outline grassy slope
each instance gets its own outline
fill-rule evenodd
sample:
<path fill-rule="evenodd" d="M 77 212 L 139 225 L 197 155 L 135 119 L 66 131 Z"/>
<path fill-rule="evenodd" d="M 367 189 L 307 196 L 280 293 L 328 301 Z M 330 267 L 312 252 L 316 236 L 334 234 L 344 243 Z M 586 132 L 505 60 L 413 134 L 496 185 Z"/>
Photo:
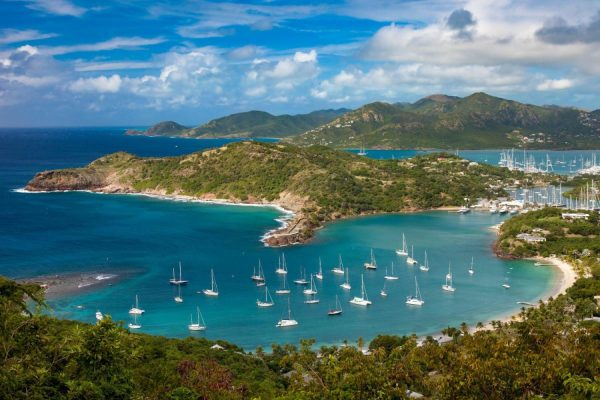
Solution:
<path fill-rule="evenodd" d="M 569 108 L 541 107 L 498 98 L 482 93 L 477 93 L 464 98 L 437 96 L 423 99 L 411 105 L 394 105 L 383 103 L 368 104 L 329 123 L 290 140 L 298 144 L 327 144 L 337 147 L 358 147 L 362 145 L 372 148 L 460 148 L 467 149 L 512 147 L 521 145 L 520 136 L 509 134 L 514 130 L 518 130 L 521 136 L 542 132 L 552 140 L 541 143 L 528 143 L 527 148 L 568 148 L 600 145 L 600 118 L 595 114 Z"/>

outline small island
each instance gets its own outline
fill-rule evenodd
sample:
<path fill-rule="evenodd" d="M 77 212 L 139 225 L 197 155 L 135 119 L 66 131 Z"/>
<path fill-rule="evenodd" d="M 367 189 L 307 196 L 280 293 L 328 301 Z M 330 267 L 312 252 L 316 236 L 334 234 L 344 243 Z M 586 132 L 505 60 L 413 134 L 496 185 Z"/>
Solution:
<path fill-rule="evenodd" d="M 376 160 L 321 146 L 301 147 L 289 144 L 246 141 L 179 157 L 143 158 L 120 152 L 99 158 L 86 167 L 40 172 L 27 184 L 26 189 L 34 192 L 51 191 L 86 190 L 102 193 L 131 193 L 201 201 L 278 206 L 294 214 L 286 225 L 269 233 L 263 240 L 270 246 L 282 246 L 306 241 L 327 222 L 347 217 L 380 213 L 405 212 L 463 206 L 481 198 L 493 199 L 507 195 L 505 187 L 524 183 L 530 187 L 555 178 L 549 175 L 527 175 L 520 172 L 473 162 L 443 153 L 423 155 L 403 160 Z"/>

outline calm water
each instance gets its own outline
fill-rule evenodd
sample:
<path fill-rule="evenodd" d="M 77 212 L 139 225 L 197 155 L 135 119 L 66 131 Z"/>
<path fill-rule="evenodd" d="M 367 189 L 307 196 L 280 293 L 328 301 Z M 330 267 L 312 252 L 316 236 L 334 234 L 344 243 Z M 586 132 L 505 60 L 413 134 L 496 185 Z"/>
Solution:
<path fill-rule="evenodd" d="M 502 216 L 479 213 L 464 215 L 443 212 L 365 217 L 334 223 L 321 230 L 310 244 L 284 249 L 288 261 L 292 314 L 301 324 L 291 329 L 277 329 L 274 325 L 286 310 L 286 297 L 273 293 L 282 282 L 274 272 L 281 250 L 266 248 L 259 242 L 260 235 L 277 226 L 278 211 L 270 208 L 240 207 L 166 201 L 139 196 L 101 195 L 82 193 L 25 194 L 11 191 L 22 186 L 39 170 L 83 165 L 108 152 L 124 150 L 143 156 L 175 155 L 224 144 L 225 140 L 194 140 L 122 136 L 120 129 L 54 129 L 50 130 L 0 130 L 0 274 L 15 278 L 66 272 L 118 273 L 122 279 L 111 286 L 52 301 L 53 312 L 58 316 L 92 322 L 97 309 L 129 322 L 127 312 L 136 293 L 146 313 L 140 320 L 143 332 L 182 337 L 189 336 L 186 326 L 191 312 L 199 305 L 209 328 L 202 336 L 229 340 L 249 349 L 274 342 L 296 342 L 301 338 L 315 337 L 319 343 L 338 343 L 345 339 L 353 341 L 360 336 L 369 339 L 379 333 L 433 333 L 449 325 L 482 321 L 517 310 L 517 301 L 535 301 L 552 287 L 554 275 L 550 269 L 534 267 L 530 262 L 507 262 L 496 259 L 489 250 L 495 235 L 488 228 L 501 220 Z M 306 306 L 302 289 L 292 283 L 303 267 L 309 273 L 317 271 L 319 255 L 323 261 L 325 280 L 317 283 L 319 304 Z M 254 302 L 265 293 L 248 279 L 259 258 L 263 261 L 268 285 L 277 304 L 272 309 L 258 309 Z M 402 231 L 415 250 L 415 257 L 422 262 L 424 250 L 428 251 L 431 268 L 428 273 L 409 266 L 393 252 L 400 244 Z M 184 276 L 191 283 L 182 290 L 183 304 L 173 302 L 174 288 L 167 283 L 172 269 L 180 259 L 184 265 Z M 338 254 L 342 254 L 345 266 L 350 268 L 351 292 L 345 292 L 339 286 L 344 278 L 329 272 L 337 262 Z M 350 297 L 359 294 L 361 272 L 373 305 L 366 309 L 347 304 Z M 416 275 L 426 304 L 421 308 L 410 308 L 404 304 L 405 297 L 413 292 Z M 221 295 L 217 298 L 207 298 L 195 292 L 210 286 L 210 268 L 215 270 Z M 393 263 L 400 280 L 387 282 L 388 298 L 378 295 L 384 284 L 385 267 Z M 450 261 L 457 291 L 451 295 L 440 290 Z M 345 313 L 333 319 L 325 314 L 338 294 Z M 361 266 L 368 258 L 372 247 L 380 267 L 377 271 L 364 271 Z M 475 258 L 475 276 L 466 273 L 471 257 Z M 512 286 L 509 291 L 500 286 L 507 280 Z"/>
<path fill-rule="evenodd" d="M 579 169 L 591 166 L 594 154 L 596 157 L 597 163 L 600 162 L 600 150 L 580 150 L 558 151 L 542 150 L 526 151 L 525 156 L 521 150 L 514 150 L 515 161 L 522 163 L 525 158 L 529 159 L 531 156 L 535 161 L 535 166 L 542 170 L 546 170 L 547 159 L 549 159 L 552 166 L 548 169 L 555 173 L 563 175 L 571 175 L 577 172 Z M 502 150 L 460 150 L 452 152 L 466 159 L 482 163 L 486 163 L 497 166 L 499 161 Z M 393 158 L 400 159 L 412 157 L 416 155 L 429 153 L 434 151 L 414 150 L 368 150 L 366 156 L 377 159 L 389 159 Z M 360 150 L 352 149 L 351 152 L 357 153 Z"/>

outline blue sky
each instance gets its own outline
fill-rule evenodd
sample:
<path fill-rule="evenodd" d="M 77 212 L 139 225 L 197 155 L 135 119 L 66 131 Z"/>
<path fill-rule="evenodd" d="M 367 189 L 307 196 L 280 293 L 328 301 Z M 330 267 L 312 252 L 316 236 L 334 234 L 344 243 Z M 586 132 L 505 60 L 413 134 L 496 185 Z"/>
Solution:
<path fill-rule="evenodd" d="M 276 113 L 301 113 L 324 108 L 356 107 L 372 101 L 413 101 L 436 92 L 462 96 L 478 91 L 535 104 L 554 104 L 591 109 L 600 109 L 600 1 L 582 0 L 450 0 L 242 1 L 179 1 L 3 0 L 0 4 L 0 126 L 70 126 L 74 125 L 141 126 L 169 119 L 189 125 L 200 124 L 212 118 L 236 112 L 258 109 Z"/>

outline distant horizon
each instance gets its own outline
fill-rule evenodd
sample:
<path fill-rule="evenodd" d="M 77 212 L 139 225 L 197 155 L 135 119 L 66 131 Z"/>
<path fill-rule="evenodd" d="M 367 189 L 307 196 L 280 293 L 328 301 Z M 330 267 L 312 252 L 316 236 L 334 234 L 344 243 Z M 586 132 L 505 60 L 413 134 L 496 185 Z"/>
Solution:
<path fill-rule="evenodd" d="M 204 124 L 212 120 L 236 114 L 255 111 L 266 112 L 276 116 L 285 115 L 292 115 L 305 114 L 317 111 L 346 109 L 350 110 L 354 110 L 368 104 L 379 102 L 391 104 L 406 103 L 414 103 L 419 100 L 438 95 L 463 98 L 479 92 L 475 92 L 464 96 L 459 96 L 443 93 L 435 93 L 424 96 L 412 102 L 398 100 L 394 101 L 386 100 L 377 100 L 352 108 L 348 106 L 343 106 L 309 110 L 305 112 L 291 113 L 273 113 L 266 110 L 258 109 L 250 109 L 243 111 L 238 111 L 230 114 L 218 115 L 212 118 L 198 122 L 185 122 L 171 118 L 166 117 L 147 124 L 140 123 L 105 125 L 100 124 L 96 125 L 34 125 L 6 126 L 0 125 L 0 129 L 55 128 L 113 128 L 132 129 L 141 128 L 146 129 L 160 122 L 169 121 L 173 121 L 190 128 Z M 549 104 L 544 104 L 526 103 L 541 107 L 550 107 L 573 108 L 589 112 L 600 110 L 600 106 L 597 108 L 586 109 L 579 107 L 569 105 Z M 499 97 L 506 100 L 517 101 L 510 98 L 505 98 L 484 92 L 484 93 L 493 97 Z"/>
<path fill-rule="evenodd" d="M 44 126 L 149 126 L 161 120 L 172 120 L 189 125 L 248 110 L 263 110 L 276 115 L 306 113 L 315 110 L 345 107 L 353 109 L 375 101 L 414 101 L 433 93 L 451 93 L 462 97 L 480 91 L 528 104 L 553 104 L 589 110 L 600 108 L 600 6 L 585 0 L 574 0 L 567 4 L 558 0 L 509 0 L 501 2 L 474 0 L 334 0 L 330 1 L 270 0 L 190 0 L 185 2 L 49 0 L 0 1 L 0 123 L 7 127 Z"/>

